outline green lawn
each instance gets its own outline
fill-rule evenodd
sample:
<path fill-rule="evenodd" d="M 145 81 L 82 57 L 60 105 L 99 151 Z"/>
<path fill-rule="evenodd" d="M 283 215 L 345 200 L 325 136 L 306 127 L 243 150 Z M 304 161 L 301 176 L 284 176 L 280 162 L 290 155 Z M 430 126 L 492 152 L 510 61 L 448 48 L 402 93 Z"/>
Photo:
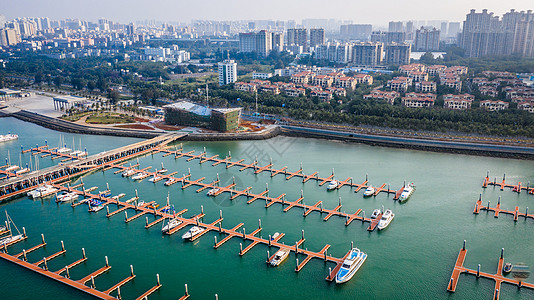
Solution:
<path fill-rule="evenodd" d="M 126 123 L 132 123 L 134 122 L 134 118 L 128 115 L 122 114 L 114 114 L 107 113 L 103 114 L 93 115 L 89 116 L 86 120 L 86 123 L 95 124 L 105 124 Z"/>

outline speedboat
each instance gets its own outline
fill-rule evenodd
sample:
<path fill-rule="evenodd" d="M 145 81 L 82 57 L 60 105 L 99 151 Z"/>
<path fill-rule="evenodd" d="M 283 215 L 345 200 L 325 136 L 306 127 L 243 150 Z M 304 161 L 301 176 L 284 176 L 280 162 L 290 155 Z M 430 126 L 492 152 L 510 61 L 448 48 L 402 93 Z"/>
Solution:
<path fill-rule="evenodd" d="M 164 184 L 165 186 L 169 186 L 173 184 L 178 181 L 177 179 L 173 178 L 169 178 Z"/>
<path fill-rule="evenodd" d="M 381 210 L 379 209 L 375 209 L 371 215 L 370 217 L 371 219 L 375 219 L 379 217 L 378 216 L 381 214 Z"/>
<path fill-rule="evenodd" d="M 177 219 L 173 218 L 174 219 L 170 219 L 168 223 L 162 228 L 162 233 L 165 233 L 174 228 L 178 226 L 183 223 L 183 222 Z"/>
<path fill-rule="evenodd" d="M 503 267 L 503 273 L 510 273 L 513 269 L 513 265 L 510 263 L 506 263 Z"/>
<path fill-rule="evenodd" d="M 342 265 L 338 271 L 335 278 L 336 283 L 340 284 L 349 281 L 363 264 L 367 258 L 367 254 L 361 251 L 357 248 L 353 248 L 347 257 L 343 262 Z"/>
<path fill-rule="evenodd" d="M 155 183 L 158 181 L 162 179 L 162 177 L 160 176 L 154 176 L 147 181 Z"/>
<path fill-rule="evenodd" d="M 57 149 L 56 152 L 59 153 L 66 153 L 72 151 L 72 149 L 65 147 L 64 147 Z"/>
<path fill-rule="evenodd" d="M 333 190 L 337 188 L 339 184 L 339 182 L 338 181 L 334 179 L 335 180 L 330 181 L 329 185 L 327 186 L 327 190 Z"/>
<path fill-rule="evenodd" d="M 59 194 L 57 194 L 56 198 L 56 202 L 67 202 L 77 200 L 79 196 L 76 192 L 63 192 Z"/>
<path fill-rule="evenodd" d="M 415 190 L 415 185 L 412 183 L 410 183 L 410 184 L 404 187 L 404 189 L 401 194 L 399 198 L 399 201 L 403 202 L 408 200 L 408 198 L 412 195 Z"/>
<path fill-rule="evenodd" d="M 207 193 L 207 196 L 215 196 L 217 192 L 219 192 L 220 189 L 218 188 L 214 188 L 210 189 Z"/>
<path fill-rule="evenodd" d="M 376 188 L 371 185 L 367 187 L 363 194 L 364 197 L 368 197 L 373 195 L 375 193 L 376 189 Z"/>
<path fill-rule="evenodd" d="M 12 165 L 8 167 L 3 171 L 5 171 L 10 172 L 15 171 L 20 169 L 20 167 L 16 165 Z"/>
<path fill-rule="evenodd" d="M 135 174 L 136 172 L 137 171 L 133 169 L 129 169 L 127 170 L 122 173 L 122 177 L 129 177 Z"/>
<path fill-rule="evenodd" d="M 30 172 L 30 169 L 26 168 L 21 168 L 23 169 L 20 169 L 16 171 L 15 170 L 15 174 L 17 174 L 17 175 L 26 173 Z"/>
<path fill-rule="evenodd" d="M 143 202 L 142 200 L 138 202 L 137 205 L 137 206 L 141 207 L 139 206 L 144 206 L 146 204 L 144 200 Z"/>
<path fill-rule="evenodd" d="M 141 172 L 138 173 L 131 178 L 134 180 L 141 180 L 149 176 L 148 174 Z"/>
<path fill-rule="evenodd" d="M 161 168 L 158 172 L 157 170 L 157 173 L 161 173 L 162 174 L 167 172 L 168 171 L 164 166 L 162 161 Z"/>
<path fill-rule="evenodd" d="M 385 229 L 390 223 L 393 219 L 395 215 L 390 209 L 386 209 L 386 210 L 382 216 L 377 226 L 379 230 Z"/>
<path fill-rule="evenodd" d="M 109 197 L 111 196 L 111 192 L 110 190 L 107 190 L 103 191 L 99 191 L 99 196 L 104 197 Z"/>
<path fill-rule="evenodd" d="M 290 250 L 285 248 L 281 248 L 281 249 L 277 251 L 274 255 L 273 259 L 270 261 L 270 265 L 274 267 L 278 266 L 279 265 L 289 256 L 290 252 Z"/>
<path fill-rule="evenodd" d="M 276 232 L 272 235 L 271 240 L 272 241 L 273 241 L 281 234 L 279 232 Z"/>
<path fill-rule="evenodd" d="M 188 230 L 183 236 L 182 234 L 182 239 L 190 239 L 199 234 L 205 231 L 207 229 L 198 226 L 194 226 Z"/>
<path fill-rule="evenodd" d="M 104 202 L 102 202 L 97 200 L 93 200 L 89 202 L 89 212 L 97 212 L 104 208 Z"/>
<path fill-rule="evenodd" d="M 6 135 L 0 135 L 0 142 L 6 142 L 18 139 L 18 135 L 14 134 L 8 134 Z"/>

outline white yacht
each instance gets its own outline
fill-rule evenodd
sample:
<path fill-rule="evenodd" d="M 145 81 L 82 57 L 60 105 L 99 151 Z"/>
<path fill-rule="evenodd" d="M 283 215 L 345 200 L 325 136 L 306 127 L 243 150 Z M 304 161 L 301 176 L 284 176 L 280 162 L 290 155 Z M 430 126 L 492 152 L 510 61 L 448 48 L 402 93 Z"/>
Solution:
<path fill-rule="evenodd" d="M 399 201 L 403 202 L 408 200 L 408 198 L 412 195 L 415 190 L 415 185 L 412 183 L 410 183 L 410 184 L 404 187 L 404 189 L 401 194 L 399 198 Z"/>
<path fill-rule="evenodd" d="M 270 265 L 274 267 L 278 266 L 279 265 L 289 256 L 290 252 L 290 250 L 285 248 L 281 248 L 281 249 L 277 251 L 274 255 L 273 259 L 270 261 Z"/>
<path fill-rule="evenodd" d="M 57 189 L 50 185 L 44 185 L 44 186 L 36 188 L 36 189 L 27 193 L 28 196 L 34 199 L 39 198 L 43 198 L 53 194 L 57 191 Z"/>
<path fill-rule="evenodd" d="M 15 171 L 20 169 L 20 167 L 16 165 L 12 165 L 8 167 L 4 170 L 6 171 L 9 172 Z"/>
<path fill-rule="evenodd" d="M 134 169 L 128 169 L 122 173 L 122 177 L 129 177 L 135 174 L 136 172 L 136 170 Z"/>
<path fill-rule="evenodd" d="M 148 180 L 149 182 L 156 183 L 158 181 L 162 179 L 162 177 L 160 176 L 154 176 Z"/>
<path fill-rule="evenodd" d="M 63 192 L 61 193 L 56 195 L 56 202 L 68 202 L 73 201 L 78 199 L 79 195 L 75 192 Z"/>
<path fill-rule="evenodd" d="M 207 192 L 207 196 L 215 196 L 218 191 L 219 193 L 220 189 L 216 187 L 211 189 Z"/>
<path fill-rule="evenodd" d="M 190 239 L 195 236 L 205 231 L 207 229 L 198 226 L 194 226 L 188 230 L 183 236 L 182 234 L 182 239 Z"/>
<path fill-rule="evenodd" d="M 361 251 L 357 248 L 353 248 L 347 257 L 343 262 L 341 267 L 338 271 L 335 278 L 336 283 L 340 284 L 349 281 L 363 264 L 367 258 L 367 254 Z"/>
<path fill-rule="evenodd" d="M 104 202 L 102 202 L 97 200 L 93 200 L 89 202 L 89 207 L 88 211 L 91 212 L 97 212 L 101 210 L 105 207 Z"/>
<path fill-rule="evenodd" d="M 0 135 L 0 142 L 5 142 L 12 141 L 18 139 L 18 135 L 14 134 L 9 134 L 5 135 Z"/>
<path fill-rule="evenodd" d="M 364 197 L 368 197 L 374 195 L 374 194 L 376 190 L 376 188 L 371 185 L 367 187 L 363 194 Z"/>
<path fill-rule="evenodd" d="M 141 172 L 138 173 L 131 178 L 134 180 L 141 180 L 149 176 L 148 174 Z"/>
<path fill-rule="evenodd" d="M 65 146 L 56 150 L 57 153 L 69 153 L 73 150 Z"/>
<path fill-rule="evenodd" d="M 390 223 L 393 219 L 395 215 L 390 209 L 386 209 L 379 222 L 377 226 L 379 230 L 385 229 Z"/>
<path fill-rule="evenodd" d="M 26 168 L 21 168 L 23 169 L 20 169 L 16 171 L 15 170 L 15 174 L 19 175 L 20 174 L 24 174 L 30 172 L 30 169 Z"/>
<path fill-rule="evenodd" d="M 327 190 L 333 190 L 337 188 L 339 184 L 339 182 L 337 180 L 333 179 L 334 180 L 330 181 L 329 185 L 327 186 Z"/>
<path fill-rule="evenodd" d="M 177 179 L 173 178 L 169 178 L 164 184 L 165 186 L 169 186 L 173 184 L 178 181 Z"/>
<path fill-rule="evenodd" d="M 271 240 L 272 241 L 273 241 L 281 234 L 279 232 L 276 232 L 272 235 Z"/>
<path fill-rule="evenodd" d="M 162 233 L 165 233 L 174 228 L 178 226 L 183 223 L 183 222 L 177 219 L 173 218 L 174 219 L 170 219 L 166 225 L 162 227 Z"/>
<path fill-rule="evenodd" d="M 371 219 L 375 219 L 379 217 L 378 216 L 381 214 L 381 210 L 379 209 L 375 209 L 371 215 L 370 217 Z"/>

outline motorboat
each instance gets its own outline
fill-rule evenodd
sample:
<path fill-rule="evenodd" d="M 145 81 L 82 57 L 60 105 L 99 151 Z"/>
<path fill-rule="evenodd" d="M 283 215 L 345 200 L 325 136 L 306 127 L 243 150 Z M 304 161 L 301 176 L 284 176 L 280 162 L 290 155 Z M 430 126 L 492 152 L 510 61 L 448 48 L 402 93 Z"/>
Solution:
<path fill-rule="evenodd" d="M 141 180 L 149 176 L 149 175 L 143 172 L 139 172 L 131 178 L 134 180 Z"/>
<path fill-rule="evenodd" d="M 290 253 L 290 250 L 286 248 L 281 248 L 275 253 L 270 263 L 271 266 L 275 267 L 279 265 L 285 260 L 286 260 Z"/>
<path fill-rule="evenodd" d="M 169 178 L 164 184 L 165 186 L 169 186 L 173 184 L 178 181 L 177 179 L 173 178 Z"/>
<path fill-rule="evenodd" d="M 12 141 L 18 139 L 18 135 L 14 134 L 10 134 L 10 133 L 6 135 L 0 135 L 0 142 L 5 142 Z"/>
<path fill-rule="evenodd" d="M 182 234 L 182 239 L 190 239 L 199 234 L 205 231 L 207 229 L 197 226 L 192 226 L 183 236 Z"/>
<path fill-rule="evenodd" d="M 56 202 L 68 202 L 73 201 L 78 199 L 79 195 L 75 192 L 63 192 L 61 193 L 56 195 Z"/>
<path fill-rule="evenodd" d="M 271 241 L 277 240 L 275 239 L 281 234 L 279 232 L 275 232 L 271 237 Z"/>
<path fill-rule="evenodd" d="M 163 178 L 160 176 L 154 175 L 156 176 L 154 176 L 147 181 L 154 183 L 155 183 Z"/>
<path fill-rule="evenodd" d="M 506 263 L 503 267 L 503 273 L 510 273 L 513 269 L 513 265 L 510 263 Z"/>
<path fill-rule="evenodd" d="M 17 165 L 12 165 L 8 167 L 3 171 L 5 171 L 10 172 L 15 171 L 20 169 L 21 168 Z"/>
<path fill-rule="evenodd" d="M 390 209 L 386 209 L 381 218 L 377 226 L 379 230 L 385 229 L 390 223 L 393 219 L 395 215 Z"/>
<path fill-rule="evenodd" d="M 129 177 L 137 173 L 138 172 L 134 169 L 128 169 L 122 173 L 122 177 Z"/>
<path fill-rule="evenodd" d="M 89 202 L 89 212 L 97 212 L 104 208 L 104 202 L 102 202 L 98 200 L 93 200 Z"/>
<path fill-rule="evenodd" d="M 335 280 L 338 284 L 344 283 L 350 280 L 363 264 L 367 258 L 367 254 L 361 251 L 357 248 L 353 248 L 343 262 L 341 266 L 336 275 Z"/>
<path fill-rule="evenodd" d="M 162 227 L 162 233 L 165 233 L 178 226 L 183 223 L 183 222 L 177 219 L 173 218 L 174 219 L 170 219 L 166 225 Z"/>
<path fill-rule="evenodd" d="M 30 169 L 28 168 L 23 168 L 21 169 L 20 169 L 16 171 L 15 170 L 15 174 L 19 175 L 20 174 L 24 174 L 30 172 Z"/>
<path fill-rule="evenodd" d="M 61 154 L 68 153 L 69 153 L 73 150 L 65 146 L 56 150 L 56 152 Z"/>
<path fill-rule="evenodd" d="M 335 180 L 330 181 L 329 185 L 327 186 L 327 190 L 333 190 L 337 188 L 339 184 L 339 182 L 338 181 L 334 179 Z"/>
<path fill-rule="evenodd" d="M 159 204 L 155 203 L 151 204 L 150 204 L 146 206 L 146 208 L 153 209 L 157 209 L 159 206 Z"/>
<path fill-rule="evenodd" d="M 44 185 L 44 186 L 36 188 L 36 189 L 27 193 L 28 196 L 34 199 L 39 198 L 43 198 L 56 193 L 57 189 L 50 185 Z"/>
<path fill-rule="evenodd" d="M 167 172 L 168 171 L 164 166 L 162 161 L 161 165 L 161 169 L 158 171 L 157 172 L 157 173 L 161 173 L 162 174 Z"/>
<path fill-rule="evenodd" d="M 220 189 L 216 187 L 211 189 L 207 192 L 207 196 L 215 196 L 220 190 Z"/>
<path fill-rule="evenodd" d="M 400 196 L 399 197 L 399 201 L 403 202 L 408 200 L 408 198 L 412 195 L 415 190 L 415 185 L 412 183 L 408 184 L 410 185 L 405 186 Z"/>
<path fill-rule="evenodd" d="M 103 191 L 99 191 L 99 196 L 102 197 L 109 197 L 111 196 L 111 192 L 110 190 L 107 190 Z"/>
<path fill-rule="evenodd" d="M 367 187 L 363 194 L 364 197 L 368 197 L 374 195 L 374 194 L 376 190 L 376 188 L 371 185 Z"/>
<path fill-rule="evenodd" d="M 142 200 L 138 202 L 137 201 L 137 206 L 140 207 L 145 205 L 146 204 L 144 200 L 143 202 Z"/>
<path fill-rule="evenodd" d="M 381 210 L 379 209 L 375 209 L 371 215 L 370 217 L 371 219 L 375 219 L 379 217 L 378 216 L 381 214 Z"/>

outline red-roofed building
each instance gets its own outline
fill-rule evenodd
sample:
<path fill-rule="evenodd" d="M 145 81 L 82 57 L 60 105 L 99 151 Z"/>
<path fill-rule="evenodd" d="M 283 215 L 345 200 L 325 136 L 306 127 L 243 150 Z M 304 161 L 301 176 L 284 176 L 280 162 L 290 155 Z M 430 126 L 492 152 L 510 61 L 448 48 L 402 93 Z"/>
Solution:
<path fill-rule="evenodd" d="M 409 93 L 404 97 L 402 97 L 402 101 L 401 102 L 403 106 L 408 107 L 414 108 L 415 107 L 430 107 L 434 105 L 434 102 L 436 98 L 436 94 L 422 93 Z"/>
<path fill-rule="evenodd" d="M 444 108 L 452 109 L 457 110 L 463 110 L 470 109 L 473 101 L 476 98 L 472 95 L 468 94 L 453 95 L 455 94 L 448 94 L 443 96 L 444 102 Z"/>
<path fill-rule="evenodd" d="M 509 107 L 509 103 L 503 101 L 497 100 L 499 101 L 485 100 L 480 102 L 480 107 L 490 111 L 494 111 L 507 109 Z"/>
<path fill-rule="evenodd" d="M 363 96 L 364 99 L 369 99 L 386 100 L 389 104 L 393 105 L 395 100 L 395 99 L 400 98 L 400 93 L 395 91 L 383 91 L 376 89 L 372 90 L 370 94 L 366 95 Z"/>
<path fill-rule="evenodd" d="M 431 81 L 423 81 L 419 82 L 416 82 L 415 85 L 415 91 L 418 92 L 429 93 L 436 92 L 437 86 L 435 82 Z"/>

